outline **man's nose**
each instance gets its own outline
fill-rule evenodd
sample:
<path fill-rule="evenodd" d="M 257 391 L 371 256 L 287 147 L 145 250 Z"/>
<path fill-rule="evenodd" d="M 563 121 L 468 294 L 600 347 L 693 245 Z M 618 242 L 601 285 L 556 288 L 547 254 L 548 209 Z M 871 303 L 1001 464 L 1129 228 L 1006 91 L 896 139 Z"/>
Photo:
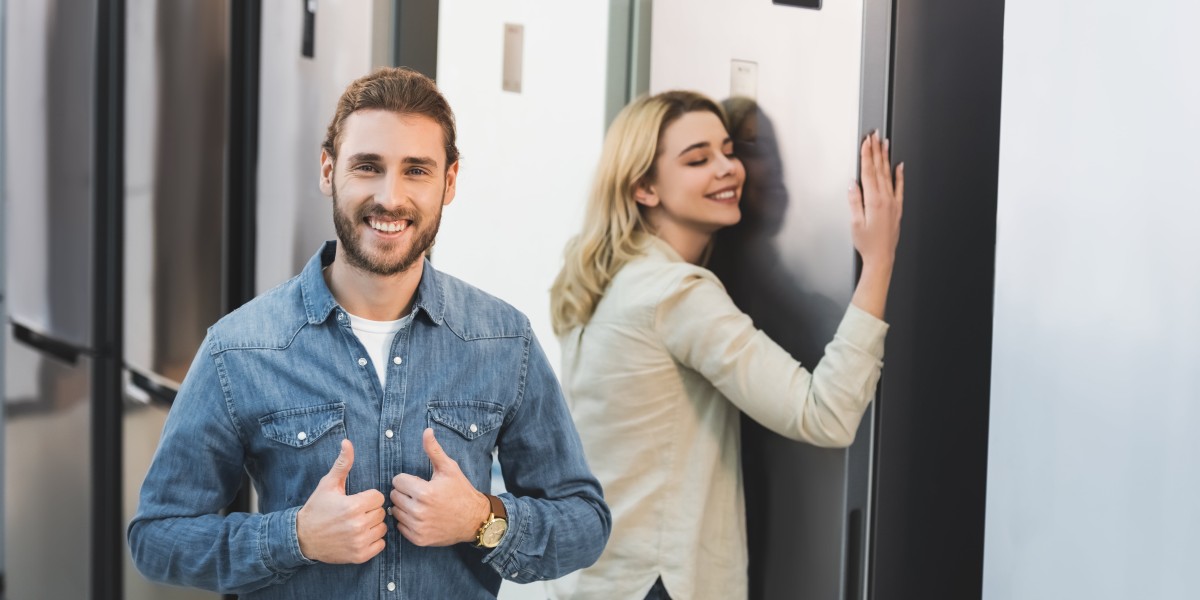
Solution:
<path fill-rule="evenodd" d="M 388 175 L 384 181 L 384 187 L 376 196 L 376 202 L 381 205 L 387 208 L 394 208 L 405 203 L 407 194 L 402 177 L 395 175 Z"/>

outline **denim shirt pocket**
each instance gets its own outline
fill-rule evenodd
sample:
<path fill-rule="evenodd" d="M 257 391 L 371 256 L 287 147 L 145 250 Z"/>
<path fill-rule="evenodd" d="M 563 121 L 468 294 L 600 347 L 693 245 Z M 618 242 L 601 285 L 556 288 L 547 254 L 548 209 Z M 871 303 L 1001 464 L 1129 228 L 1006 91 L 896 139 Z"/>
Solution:
<path fill-rule="evenodd" d="M 457 461 L 467 478 L 479 489 L 490 490 L 490 481 L 492 462 L 492 453 L 499 431 L 504 419 L 504 406 L 492 402 L 465 400 L 429 401 L 428 406 L 428 423 L 435 431 L 435 436 L 449 457 Z"/>
<path fill-rule="evenodd" d="M 318 442 L 325 434 L 337 430 L 344 430 L 344 422 L 345 404 L 341 402 L 316 406 L 287 409 L 266 415 L 258 419 L 262 433 L 268 439 L 297 449 L 310 447 Z"/>
<path fill-rule="evenodd" d="M 270 413 L 258 418 L 262 438 L 250 464 L 262 482 L 259 492 L 259 507 L 264 513 L 303 504 L 320 480 L 329 470 L 340 451 L 341 440 L 346 437 L 345 416 L 345 403 L 339 402 L 291 408 Z"/>

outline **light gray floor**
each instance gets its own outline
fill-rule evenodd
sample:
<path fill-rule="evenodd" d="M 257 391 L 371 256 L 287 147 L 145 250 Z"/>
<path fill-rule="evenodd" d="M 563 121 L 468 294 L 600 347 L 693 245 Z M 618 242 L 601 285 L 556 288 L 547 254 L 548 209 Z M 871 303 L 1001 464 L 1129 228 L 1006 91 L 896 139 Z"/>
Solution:
<path fill-rule="evenodd" d="M 538 582 L 527 584 L 518 584 L 508 581 L 504 581 L 500 589 L 498 596 L 498 600 L 546 600 L 547 596 L 544 583 Z"/>

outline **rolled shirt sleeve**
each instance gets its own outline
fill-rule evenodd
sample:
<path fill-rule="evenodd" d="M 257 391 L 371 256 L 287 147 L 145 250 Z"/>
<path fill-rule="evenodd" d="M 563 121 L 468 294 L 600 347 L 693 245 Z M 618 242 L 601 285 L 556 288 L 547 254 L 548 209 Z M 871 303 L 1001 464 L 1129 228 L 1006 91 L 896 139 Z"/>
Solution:
<path fill-rule="evenodd" d="M 700 268 L 688 266 L 694 272 L 681 280 L 679 285 L 668 290 L 657 306 L 655 326 L 671 354 L 682 364 L 703 374 L 720 392 L 754 420 L 785 437 L 827 447 L 845 447 L 852 442 L 865 409 L 873 397 L 880 375 L 887 324 L 850 304 L 833 339 L 825 348 L 823 357 L 811 372 L 754 325 L 749 317 L 738 309 L 714 275 Z"/>
<path fill-rule="evenodd" d="M 153 581 L 200 588 L 225 593 L 245 593 L 287 580 L 298 567 L 314 563 L 301 554 L 296 531 L 297 507 L 266 514 L 233 513 L 224 516 L 219 513 L 233 500 L 241 484 L 245 457 L 242 441 L 228 412 L 224 390 L 215 359 L 208 351 L 210 339 L 206 339 L 197 355 L 169 413 L 159 445 L 141 489 L 139 507 L 126 532 L 135 565 L 142 574 Z"/>
<path fill-rule="evenodd" d="M 500 496 L 508 514 L 508 531 L 501 543 L 485 557 L 484 562 L 490 565 L 503 577 L 519 583 L 552 579 L 591 565 L 599 558 L 611 532 L 611 513 L 603 499 L 600 485 L 588 467 L 581 442 L 562 395 L 561 388 L 537 340 L 530 331 L 520 401 L 499 441 L 499 457 L 508 493 Z"/>

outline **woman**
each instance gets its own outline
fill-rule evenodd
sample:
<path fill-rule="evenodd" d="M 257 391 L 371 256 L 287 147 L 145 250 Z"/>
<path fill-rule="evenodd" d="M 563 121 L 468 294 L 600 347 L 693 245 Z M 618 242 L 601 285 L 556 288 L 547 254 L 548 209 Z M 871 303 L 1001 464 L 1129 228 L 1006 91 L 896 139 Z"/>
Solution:
<path fill-rule="evenodd" d="M 715 232 L 738 222 L 745 170 L 735 155 L 720 106 L 699 94 L 676 91 L 640 99 L 625 108 L 608 131 L 582 234 L 568 244 L 564 266 L 551 291 L 554 327 L 563 347 L 563 385 L 590 464 L 602 484 L 613 515 L 612 535 L 600 561 L 574 578 L 551 583 L 555 595 L 565 598 L 745 598 L 747 552 L 740 466 L 739 411 L 786 437 L 828 447 L 849 446 L 878 381 L 886 325 L 882 320 L 898 236 L 903 186 L 902 165 L 893 184 L 887 144 L 873 134 L 862 143 L 862 189 L 853 183 L 848 193 L 853 241 L 863 260 L 862 275 L 838 331 L 811 374 L 761 331 L 732 303 L 718 279 L 701 266 Z"/>

